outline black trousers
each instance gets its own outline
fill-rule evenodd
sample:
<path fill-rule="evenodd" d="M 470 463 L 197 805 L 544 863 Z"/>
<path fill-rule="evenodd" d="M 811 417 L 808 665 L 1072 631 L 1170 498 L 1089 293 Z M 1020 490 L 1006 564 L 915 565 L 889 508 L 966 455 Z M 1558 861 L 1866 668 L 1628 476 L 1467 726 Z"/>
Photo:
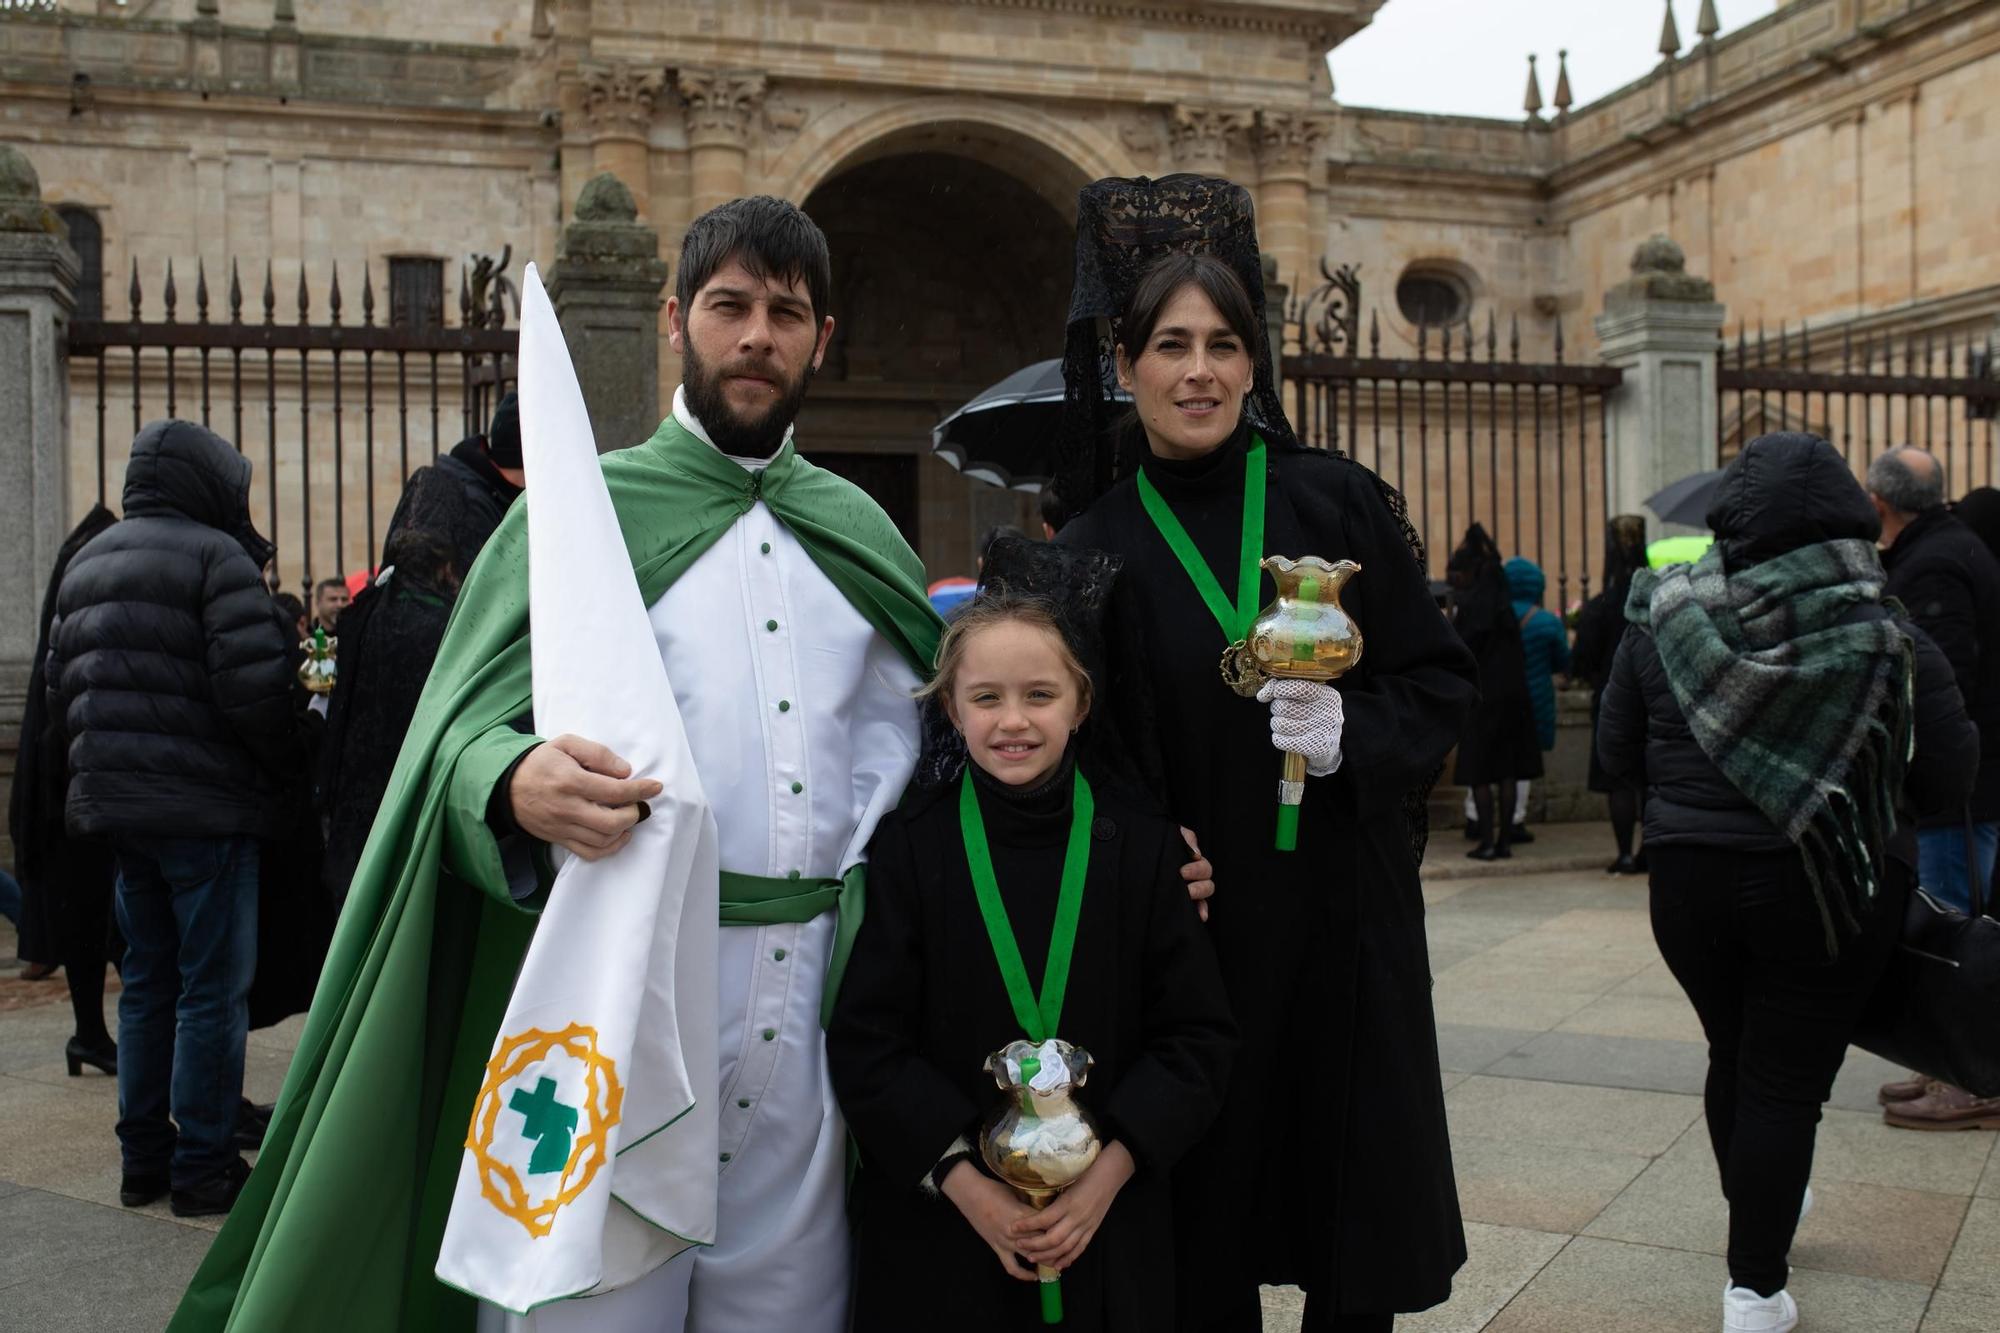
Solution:
<path fill-rule="evenodd" d="M 1832 960 L 1800 856 L 1794 852 L 1746 853 L 1699 847 L 1650 847 L 1652 928 L 1662 955 L 1699 1015 L 1710 1046 L 1705 1099 L 1706 1121 L 1730 1211 L 1728 1262 L 1732 1282 L 1767 1296 L 1787 1285 L 1787 1259 L 1811 1166 L 1817 1124 L 1856 1023 L 1899 939 L 1908 892 L 1907 872 L 1891 862 L 1883 891 L 1858 936 L 1844 938 Z"/>

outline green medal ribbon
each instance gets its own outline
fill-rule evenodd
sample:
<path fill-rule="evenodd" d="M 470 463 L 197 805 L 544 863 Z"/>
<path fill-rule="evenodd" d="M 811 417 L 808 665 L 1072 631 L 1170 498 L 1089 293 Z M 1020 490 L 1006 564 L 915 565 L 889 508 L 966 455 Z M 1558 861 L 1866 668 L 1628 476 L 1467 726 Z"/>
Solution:
<path fill-rule="evenodd" d="M 1092 790 L 1080 770 L 1074 774 L 1071 820 L 1057 906 L 1039 998 L 1029 982 L 1023 960 L 999 890 L 973 778 L 969 766 L 961 781 L 960 820 L 968 867 L 985 927 L 1015 1015 L 1027 1037 L 1039 1045 L 1058 1032 L 1080 913 L 1094 810 Z"/>
<path fill-rule="evenodd" d="M 1253 447 L 1245 454 L 1244 495 L 1236 601 L 1232 607 L 1220 583 L 1172 510 L 1141 468 L 1136 482 L 1142 506 L 1190 579 L 1223 632 L 1226 643 L 1233 645 L 1245 640 L 1258 615 L 1265 522 L 1266 446 L 1261 437 L 1252 435 Z"/>

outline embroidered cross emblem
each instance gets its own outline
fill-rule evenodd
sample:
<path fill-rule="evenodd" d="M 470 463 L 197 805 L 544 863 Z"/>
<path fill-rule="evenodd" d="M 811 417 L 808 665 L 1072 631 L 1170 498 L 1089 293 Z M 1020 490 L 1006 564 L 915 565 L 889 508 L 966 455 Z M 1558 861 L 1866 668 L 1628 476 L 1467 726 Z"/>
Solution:
<path fill-rule="evenodd" d="M 509 1109 L 524 1115 L 523 1136 L 536 1142 L 536 1146 L 527 1167 L 530 1175 L 563 1170 L 570 1155 L 573 1134 L 578 1122 L 578 1110 L 555 1099 L 556 1084 L 552 1078 L 542 1077 L 532 1093 L 516 1088 L 509 1102 Z"/>

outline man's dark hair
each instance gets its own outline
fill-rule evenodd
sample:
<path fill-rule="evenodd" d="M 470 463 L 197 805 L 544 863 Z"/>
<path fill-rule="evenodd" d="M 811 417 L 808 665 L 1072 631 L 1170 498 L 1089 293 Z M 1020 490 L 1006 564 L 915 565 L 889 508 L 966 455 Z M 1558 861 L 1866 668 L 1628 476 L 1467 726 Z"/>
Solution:
<path fill-rule="evenodd" d="M 983 560 L 997 539 L 1008 536 L 1025 538 L 1025 533 L 1017 526 L 1010 524 L 1000 524 L 987 529 L 980 539 L 978 550 L 979 558 Z"/>
<path fill-rule="evenodd" d="M 314 586 L 314 595 L 315 599 L 324 591 L 330 587 L 339 587 L 344 589 L 347 581 L 341 577 L 335 576 L 321 579 Z"/>
<path fill-rule="evenodd" d="M 1051 531 L 1060 531 L 1069 517 L 1065 512 L 1062 498 L 1053 483 L 1045 483 L 1039 494 L 1039 518 Z"/>
<path fill-rule="evenodd" d="M 827 240 L 817 225 L 793 203 L 763 195 L 732 200 L 708 211 L 691 224 L 683 239 L 675 294 L 684 313 L 703 286 L 731 259 L 738 260 L 753 277 L 763 281 L 804 282 L 816 322 L 828 314 L 831 295 L 831 268 Z"/>
<path fill-rule="evenodd" d="M 293 594 L 281 592 L 273 595 L 273 601 L 284 620 L 285 627 L 289 631 L 295 629 L 297 622 L 306 616 L 305 608 L 298 598 Z"/>

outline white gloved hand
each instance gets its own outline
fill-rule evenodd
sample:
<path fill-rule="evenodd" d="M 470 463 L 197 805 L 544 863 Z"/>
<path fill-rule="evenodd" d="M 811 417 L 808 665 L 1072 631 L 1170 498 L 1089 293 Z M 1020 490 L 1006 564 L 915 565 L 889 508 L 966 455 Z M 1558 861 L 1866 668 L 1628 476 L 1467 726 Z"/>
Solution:
<path fill-rule="evenodd" d="M 1272 744 L 1281 751 L 1305 756 L 1310 776 L 1323 777 L 1338 770 L 1342 760 L 1341 743 L 1345 715 L 1341 695 L 1332 685 L 1320 681 L 1271 679 L 1258 691 L 1257 700 L 1270 704 Z"/>

